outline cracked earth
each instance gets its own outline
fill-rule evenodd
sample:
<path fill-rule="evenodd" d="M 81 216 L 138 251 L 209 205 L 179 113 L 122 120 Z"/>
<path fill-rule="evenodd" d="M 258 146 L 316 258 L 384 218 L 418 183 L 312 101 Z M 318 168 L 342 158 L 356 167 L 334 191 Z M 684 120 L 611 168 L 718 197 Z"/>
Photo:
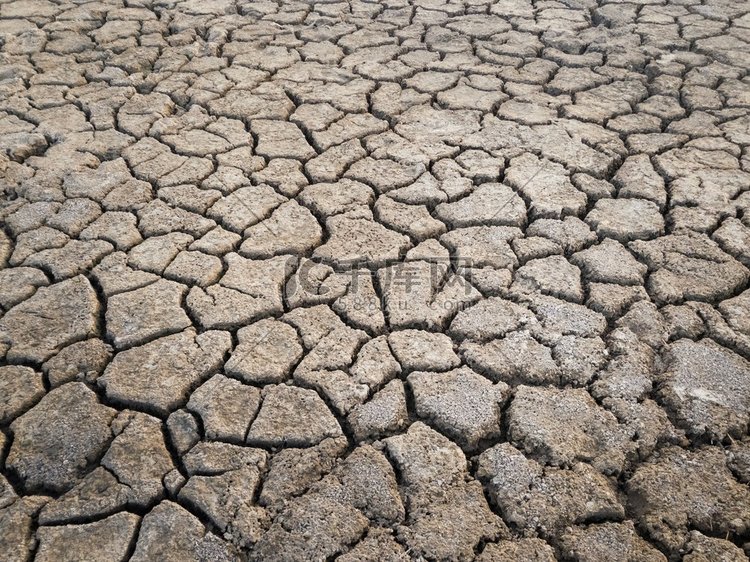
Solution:
<path fill-rule="evenodd" d="M 725 0 L 407 0 L 324 2 L 222 0 L 0 1 L 0 561 L 507 561 L 736 562 L 750 552 L 750 4 Z"/>

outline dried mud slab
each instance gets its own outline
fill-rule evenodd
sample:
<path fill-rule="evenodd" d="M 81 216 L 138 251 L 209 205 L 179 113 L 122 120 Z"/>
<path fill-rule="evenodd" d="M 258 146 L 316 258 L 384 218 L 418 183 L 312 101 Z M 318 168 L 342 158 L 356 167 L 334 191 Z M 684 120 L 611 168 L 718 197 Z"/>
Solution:
<path fill-rule="evenodd" d="M 0 560 L 329 561 L 741 561 L 750 556 L 750 94 L 750 6 L 725 0 L 542 2 L 523 0 L 276 1 L 186 0 L 171 2 L 14 0 L 0 7 Z"/>

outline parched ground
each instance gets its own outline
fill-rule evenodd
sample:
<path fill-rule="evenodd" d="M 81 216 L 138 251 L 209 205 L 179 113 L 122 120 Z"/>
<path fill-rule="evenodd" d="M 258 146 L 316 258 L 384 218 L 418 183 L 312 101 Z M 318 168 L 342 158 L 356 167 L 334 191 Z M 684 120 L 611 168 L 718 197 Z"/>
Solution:
<path fill-rule="evenodd" d="M 405 0 L 330 2 L 222 0 L 0 0 L 0 561 L 424 561 L 739 562 L 750 552 L 750 3 L 732 0 Z"/>

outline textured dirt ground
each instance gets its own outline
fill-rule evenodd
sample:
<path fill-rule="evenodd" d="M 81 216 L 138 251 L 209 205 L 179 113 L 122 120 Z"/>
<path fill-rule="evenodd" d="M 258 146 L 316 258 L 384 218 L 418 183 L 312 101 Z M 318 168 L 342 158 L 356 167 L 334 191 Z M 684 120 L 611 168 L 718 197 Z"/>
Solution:
<path fill-rule="evenodd" d="M 750 550 L 750 3 L 737 1 L 411 0 L 320 2 L 220 0 L 0 1 L 0 561 L 537 561 L 743 561 Z"/>

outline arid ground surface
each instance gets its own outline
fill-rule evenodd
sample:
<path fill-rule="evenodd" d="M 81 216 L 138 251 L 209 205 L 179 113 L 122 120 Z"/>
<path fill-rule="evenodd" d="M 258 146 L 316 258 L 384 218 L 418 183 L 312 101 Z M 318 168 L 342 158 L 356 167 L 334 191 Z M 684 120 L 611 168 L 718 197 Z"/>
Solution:
<path fill-rule="evenodd" d="M 413 0 L 318 2 L 218 0 L 0 1 L 0 561 L 443 561 L 736 562 L 750 554 L 750 3 L 737 1 Z"/>

